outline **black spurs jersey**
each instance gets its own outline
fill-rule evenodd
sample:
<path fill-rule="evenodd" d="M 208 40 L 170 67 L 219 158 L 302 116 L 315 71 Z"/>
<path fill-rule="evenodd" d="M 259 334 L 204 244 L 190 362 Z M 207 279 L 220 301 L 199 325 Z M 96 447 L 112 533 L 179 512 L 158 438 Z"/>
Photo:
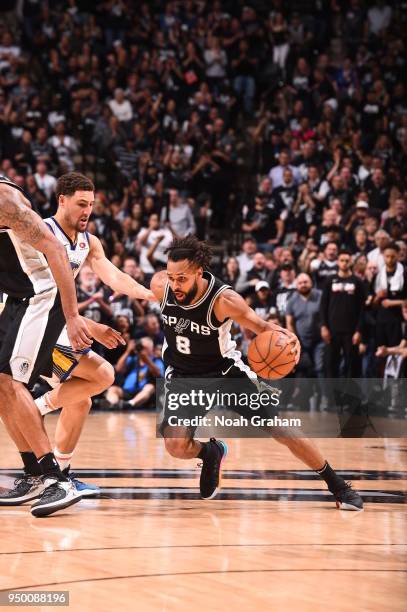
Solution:
<path fill-rule="evenodd" d="M 208 287 L 200 299 L 194 304 L 183 306 L 178 304 L 167 281 L 161 308 L 165 337 L 163 348 L 163 359 L 166 367 L 171 366 L 182 373 L 199 376 L 206 373 L 214 373 L 228 367 L 228 359 L 239 360 L 241 355 L 236 349 L 236 343 L 231 340 L 230 329 L 233 321 L 228 318 L 223 323 L 217 320 L 213 311 L 214 302 L 222 291 L 232 288 L 216 278 L 209 272 L 204 271 L 204 277 L 208 282 Z"/>
<path fill-rule="evenodd" d="M 21 241 L 12 229 L 0 225 L 0 293 L 3 292 L 12 297 L 19 298 L 31 297 L 37 294 L 53 289 L 56 285 L 45 256 L 33 247 Z M 29 199 L 21 188 L 4 176 L 0 175 L 0 184 L 7 184 L 23 193 L 23 195 Z M 0 199 L 0 208 L 2 203 Z"/>

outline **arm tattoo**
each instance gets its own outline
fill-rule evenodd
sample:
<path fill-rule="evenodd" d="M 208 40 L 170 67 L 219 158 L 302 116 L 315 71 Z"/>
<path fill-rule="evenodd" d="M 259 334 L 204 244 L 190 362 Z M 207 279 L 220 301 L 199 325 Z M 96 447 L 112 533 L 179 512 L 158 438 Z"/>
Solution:
<path fill-rule="evenodd" d="M 23 195 L 15 189 L 6 185 L 0 185 L 0 226 L 6 227 L 14 231 L 17 236 L 22 240 L 34 246 L 46 236 L 44 224 L 40 217 L 26 204 Z"/>

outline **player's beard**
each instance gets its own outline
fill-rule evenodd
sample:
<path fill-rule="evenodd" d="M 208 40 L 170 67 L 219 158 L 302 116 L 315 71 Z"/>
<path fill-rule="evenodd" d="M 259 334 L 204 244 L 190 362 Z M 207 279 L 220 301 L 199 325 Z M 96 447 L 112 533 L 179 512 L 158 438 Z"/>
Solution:
<path fill-rule="evenodd" d="M 174 297 L 176 301 L 176 302 L 182 305 L 190 305 L 196 296 L 198 291 L 198 285 L 196 279 L 194 283 L 194 284 L 190 290 L 186 293 L 184 299 L 181 301 L 177 300 L 175 294 Z"/>

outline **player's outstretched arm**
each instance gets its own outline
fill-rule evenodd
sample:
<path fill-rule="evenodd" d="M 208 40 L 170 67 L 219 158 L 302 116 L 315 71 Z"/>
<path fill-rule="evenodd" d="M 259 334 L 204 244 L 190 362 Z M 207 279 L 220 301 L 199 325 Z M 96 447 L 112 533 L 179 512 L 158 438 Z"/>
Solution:
<path fill-rule="evenodd" d="M 12 230 L 21 241 L 30 245 L 45 255 L 60 293 L 63 310 L 67 323 L 68 336 L 74 349 L 85 348 L 91 344 L 91 339 L 86 322 L 79 314 L 78 310 L 75 286 L 70 265 L 64 247 L 55 237 L 44 222 L 31 208 L 29 201 L 16 189 L 6 184 L 0 184 L 0 227 L 4 226 Z"/>
<path fill-rule="evenodd" d="M 129 275 L 121 271 L 109 261 L 105 255 L 103 247 L 99 239 L 95 235 L 90 235 L 90 251 L 87 260 L 92 269 L 105 284 L 114 290 L 128 296 L 133 299 L 152 300 L 156 299 L 152 291 L 144 287 L 136 281 Z"/>
<path fill-rule="evenodd" d="M 300 356 L 300 344 L 297 336 L 288 330 L 278 325 L 264 320 L 260 317 L 251 309 L 243 298 L 235 291 L 228 289 L 220 294 L 214 305 L 214 314 L 219 321 L 223 321 L 227 318 L 231 318 L 241 326 L 247 328 L 252 331 L 257 335 L 265 331 L 277 331 L 285 334 L 291 338 L 290 342 L 294 345 L 292 351 L 296 356 L 296 362 L 297 364 Z"/>

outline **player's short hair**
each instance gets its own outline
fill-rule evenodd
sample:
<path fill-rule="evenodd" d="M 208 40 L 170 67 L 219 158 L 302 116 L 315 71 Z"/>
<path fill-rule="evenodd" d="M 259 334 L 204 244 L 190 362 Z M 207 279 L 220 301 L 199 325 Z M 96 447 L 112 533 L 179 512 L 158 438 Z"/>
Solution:
<path fill-rule="evenodd" d="M 95 191 L 95 187 L 93 182 L 89 178 L 82 174 L 77 172 L 68 172 L 59 177 L 57 181 L 56 190 L 56 194 L 57 200 L 61 194 L 62 195 L 70 197 L 77 191 Z"/>
<path fill-rule="evenodd" d="M 208 244 L 202 241 L 200 241 L 194 236 L 187 236 L 183 238 L 175 238 L 165 252 L 167 254 L 170 261 L 177 262 L 186 259 L 195 265 L 204 269 L 208 269 L 212 258 L 212 251 Z"/>

